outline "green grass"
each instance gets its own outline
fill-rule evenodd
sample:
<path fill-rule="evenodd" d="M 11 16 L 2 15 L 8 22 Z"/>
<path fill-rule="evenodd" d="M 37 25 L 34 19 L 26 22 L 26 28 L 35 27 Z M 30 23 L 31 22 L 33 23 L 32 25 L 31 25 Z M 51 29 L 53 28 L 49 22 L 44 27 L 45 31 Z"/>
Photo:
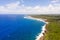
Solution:
<path fill-rule="evenodd" d="M 45 40 L 60 40 L 60 22 L 58 21 L 53 21 L 51 22 L 46 26 L 47 32 L 45 36 Z"/>
<path fill-rule="evenodd" d="M 57 15 L 36 15 L 38 16 L 34 16 L 32 17 L 40 18 L 44 18 L 48 20 L 49 24 L 46 26 L 47 32 L 45 33 L 44 40 L 60 40 L 60 16 L 59 15 L 55 16 Z"/>

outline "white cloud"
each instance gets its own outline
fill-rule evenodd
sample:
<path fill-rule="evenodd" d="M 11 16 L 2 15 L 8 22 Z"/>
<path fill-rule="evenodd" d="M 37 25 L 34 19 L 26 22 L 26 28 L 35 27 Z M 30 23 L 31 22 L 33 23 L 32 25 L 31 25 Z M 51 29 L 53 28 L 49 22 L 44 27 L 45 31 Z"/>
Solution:
<path fill-rule="evenodd" d="M 55 3 L 59 2 L 59 0 L 52 0 L 51 3 Z"/>
<path fill-rule="evenodd" d="M 57 13 L 55 14 L 60 13 L 59 9 L 60 11 L 60 4 L 54 4 L 56 5 L 49 4 L 49 5 L 44 7 L 40 6 L 36 6 L 34 7 L 21 5 L 19 1 L 17 1 L 17 2 L 4 5 L 5 6 L 0 6 L 0 13 L 14 13 L 19 14 L 23 13 L 24 15 L 24 13 L 29 14 L 50 14 L 54 13 L 52 14 Z"/>
<path fill-rule="evenodd" d="M 15 3 L 6 4 L 8 5 L 5 6 L 9 9 L 14 9 L 18 7 L 20 3 L 19 1 Z"/>

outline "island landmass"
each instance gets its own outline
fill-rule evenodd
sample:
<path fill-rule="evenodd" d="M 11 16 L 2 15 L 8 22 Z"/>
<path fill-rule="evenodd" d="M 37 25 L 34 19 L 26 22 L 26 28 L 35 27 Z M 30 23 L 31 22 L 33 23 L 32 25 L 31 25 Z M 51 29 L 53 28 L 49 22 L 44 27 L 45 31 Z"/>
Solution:
<path fill-rule="evenodd" d="M 44 21 L 50 22 L 48 23 L 50 24 L 46 25 L 46 30 L 44 34 L 43 32 L 44 36 L 43 36 L 38 40 L 60 40 L 60 15 L 30 15 L 33 17 L 37 18 L 48 19 Z"/>

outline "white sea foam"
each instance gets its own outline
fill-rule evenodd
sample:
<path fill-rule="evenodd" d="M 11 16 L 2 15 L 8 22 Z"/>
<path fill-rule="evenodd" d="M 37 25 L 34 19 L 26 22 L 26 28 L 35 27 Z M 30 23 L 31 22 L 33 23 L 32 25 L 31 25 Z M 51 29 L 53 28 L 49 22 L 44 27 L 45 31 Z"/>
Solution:
<path fill-rule="evenodd" d="M 49 23 L 44 21 L 47 19 L 40 19 L 42 18 L 37 19 L 39 18 L 34 18 L 30 16 L 26 16 L 23 18 L 30 19 L 40 21 L 45 22 L 43 23 L 47 23 L 42 27 L 42 29 L 41 33 L 40 33 L 37 35 L 35 40 L 39 40 L 43 35 L 44 37 L 43 33 L 45 33 L 46 28 L 45 30 L 46 24 L 47 24 Z"/>

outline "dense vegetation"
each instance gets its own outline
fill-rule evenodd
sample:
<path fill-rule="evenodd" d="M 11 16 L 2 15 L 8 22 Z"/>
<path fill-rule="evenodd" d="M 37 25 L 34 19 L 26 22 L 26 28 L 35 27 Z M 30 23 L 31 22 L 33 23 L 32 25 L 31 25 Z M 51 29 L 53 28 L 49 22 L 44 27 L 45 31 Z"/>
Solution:
<path fill-rule="evenodd" d="M 38 16 L 34 16 L 32 17 L 42 18 L 46 18 L 48 20 L 49 24 L 46 26 L 47 32 L 45 33 L 44 40 L 60 40 L 60 15 L 36 15 Z"/>

